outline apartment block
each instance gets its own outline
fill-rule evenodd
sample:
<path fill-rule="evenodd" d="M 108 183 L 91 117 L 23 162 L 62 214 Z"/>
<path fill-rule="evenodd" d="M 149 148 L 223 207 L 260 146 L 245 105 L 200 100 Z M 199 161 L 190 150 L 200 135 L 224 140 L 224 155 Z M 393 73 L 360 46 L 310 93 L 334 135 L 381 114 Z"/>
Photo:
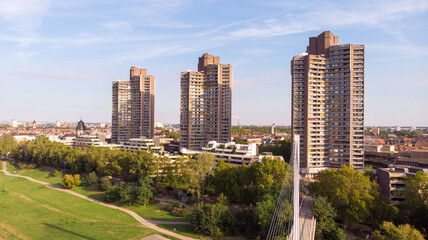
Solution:
<path fill-rule="evenodd" d="M 180 130 L 180 147 L 193 150 L 199 150 L 206 146 L 209 141 L 229 142 L 231 138 L 231 110 L 233 71 L 231 64 L 220 64 L 220 57 L 213 56 L 207 53 L 199 58 L 198 71 L 189 71 L 181 73 Z"/>
<path fill-rule="evenodd" d="M 131 138 L 131 100 L 130 81 L 113 81 L 112 94 L 112 141 L 114 143 L 118 143 L 123 142 Z"/>
<path fill-rule="evenodd" d="M 155 83 L 155 77 L 148 74 L 146 69 L 142 69 L 135 67 L 131 67 L 130 72 L 130 81 L 117 81 L 113 82 L 112 107 L 112 143 L 123 143 L 132 138 L 141 138 L 139 137 L 153 138 L 154 132 L 154 105 Z"/>
<path fill-rule="evenodd" d="M 403 194 L 405 190 L 405 182 L 406 178 L 410 178 L 415 176 L 417 172 L 421 171 L 427 173 L 428 173 L 428 169 L 424 168 L 410 167 L 394 167 L 392 168 L 382 168 L 378 169 L 376 173 L 377 177 L 377 181 L 380 187 L 381 193 L 388 197 L 393 205 L 397 205 L 403 201 L 404 201 L 404 196 Z"/>
<path fill-rule="evenodd" d="M 329 30 L 316 37 L 311 37 L 306 52 L 294 57 L 291 62 L 292 88 L 292 127 L 293 135 L 300 135 L 300 159 L 301 173 L 308 176 L 315 174 L 321 170 L 332 167 L 339 167 L 344 164 L 349 165 L 357 169 L 363 169 L 363 139 L 364 117 L 364 45 L 339 44 L 338 36 L 334 36 Z"/>

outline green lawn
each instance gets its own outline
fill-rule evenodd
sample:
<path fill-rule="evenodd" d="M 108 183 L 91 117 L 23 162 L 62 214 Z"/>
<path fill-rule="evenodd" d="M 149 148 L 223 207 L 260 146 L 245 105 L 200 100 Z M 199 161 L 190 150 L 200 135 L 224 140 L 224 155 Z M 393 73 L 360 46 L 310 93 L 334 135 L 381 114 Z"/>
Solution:
<path fill-rule="evenodd" d="M 189 215 L 185 217 L 178 217 L 165 210 L 164 210 L 159 207 L 155 205 L 149 205 L 145 206 L 123 206 L 135 212 L 145 219 L 149 220 L 168 221 L 189 222 L 190 222 L 190 215 Z"/>
<path fill-rule="evenodd" d="M 99 189 L 98 185 L 96 183 L 95 185 L 81 186 L 77 187 L 73 189 L 72 190 L 83 195 L 105 202 L 105 195 L 103 191 Z"/>
<path fill-rule="evenodd" d="M 34 179 L 50 183 L 51 184 L 57 185 L 61 185 L 62 181 L 62 178 L 60 177 L 55 177 L 51 176 L 51 174 L 52 168 L 39 168 L 35 169 L 21 170 L 18 172 L 20 175 L 32 177 Z"/>
<path fill-rule="evenodd" d="M 177 225 L 163 224 L 159 224 L 156 226 L 172 231 L 174 231 L 174 228 L 176 233 L 191 237 L 196 238 L 204 237 L 206 236 L 194 232 L 191 225 Z"/>
<path fill-rule="evenodd" d="M 117 239 L 140 239 L 144 237 L 155 233 L 155 231 L 142 227 L 137 221 L 127 214 L 117 210 L 111 209 L 65 193 L 57 191 L 21 178 L 6 176 L 0 172 L 0 237 L 8 239 Z"/>
<path fill-rule="evenodd" d="M 129 207 L 118 202 L 114 204 L 116 205 L 127 208 L 134 211 L 142 217 L 148 220 L 171 221 L 190 222 L 190 216 L 182 217 L 178 217 L 165 210 L 155 205 L 141 206 L 133 206 Z M 35 179 L 53 184 L 61 185 L 62 177 L 52 177 L 50 174 L 53 168 L 40 168 L 24 170 L 16 167 L 9 162 L 7 162 L 7 170 L 12 173 L 15 171 L 15 174 L 18 174 L 31 177 Z M 94 185 L 84 186 L 80 186 L 73 189 L 72 190 L 83 195 L 102 201 L 105 201 L 105 197 L 104 192 L 101 191 L 96 184 Z"/>

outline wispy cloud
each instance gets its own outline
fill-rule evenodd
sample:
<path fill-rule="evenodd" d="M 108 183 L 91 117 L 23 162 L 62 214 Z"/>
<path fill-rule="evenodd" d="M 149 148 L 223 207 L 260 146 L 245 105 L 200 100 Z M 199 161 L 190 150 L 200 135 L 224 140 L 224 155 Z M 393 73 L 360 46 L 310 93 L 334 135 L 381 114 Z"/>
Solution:
<path fill-rule="evenodd" d="M 101 26 L 108 29 L 113 30 L 128 31 L 128 32 L 132 30 L 132 27 L 130 23 L 125 21 L 121 21 L 117 20 L 118 21 L 110 21 L 98 24 Z"/>
<path fill-rule="evenodd" d="M 50 0 L 12 0 L 14 1 L 6 0 L 0 0 L 0 20 L 8 23 L 7 30 L 16 32 L 25 33 L 32 33 L 39 28 L 42 22 L 44 16 L 48 10 L 50 5 Z"/>

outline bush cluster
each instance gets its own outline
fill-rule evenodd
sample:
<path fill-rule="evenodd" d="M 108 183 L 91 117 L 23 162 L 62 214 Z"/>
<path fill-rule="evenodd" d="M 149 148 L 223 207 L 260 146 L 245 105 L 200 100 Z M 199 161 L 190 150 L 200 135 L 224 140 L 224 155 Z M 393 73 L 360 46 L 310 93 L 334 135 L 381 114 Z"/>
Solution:
<path fill-rule="evenodd" d="M 78 174 L 73 175 L 67 174 L 66 174 L 63 179 L 62 181 L 62 185 L 66 188 L 70 189 L 76 187 L 76 186 L 80 186 L 81 182 L 80 179 L 80 175 Z"/>

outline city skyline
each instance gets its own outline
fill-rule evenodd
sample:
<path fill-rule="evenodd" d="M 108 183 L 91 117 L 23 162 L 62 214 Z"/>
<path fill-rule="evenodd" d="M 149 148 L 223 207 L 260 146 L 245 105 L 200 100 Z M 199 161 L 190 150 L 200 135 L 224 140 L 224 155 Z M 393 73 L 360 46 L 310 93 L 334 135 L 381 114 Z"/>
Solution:
<path fill-rule="evenodd" d="M 58 119 L 77 122 L 81 117 L 87 122 L 111 122 L 111 81 L 126 80 L 129 66 L 148 68 L 157 79 L 155 122 L 179 123 L 180 88 L 180 72 L 192 65 L 195 71 L 194 59 L 205 52 L 222 57 L 222 61 L 234 65 L 234 77 L 232 114 L 239 117 L 241 125 L 260 124 L 290 125 L 291 83 L 289 58 L 302 52 L 301 46 L 306 46 L 308 38 L 328 29 L 341 37 L 341 42 L 349 42 L 366 45 L 366 58 L 365 125 L 380 125 L 427 126 L 428 113 L 422 107 L 427 102 L 428 80 L 422 69 L 428 64 L 428 24 L 427 17 L 428 3 L 424 1 L 364 1 L 358 4 L 314 1 L 306 6 L 282 1 L 267 3 L 261 1 L 235 2 L 210 1 L 203 3 L 184 1 L 128 3 L 108 2 L 83 2 L 16 1 L 0 3 L 0 40 L 2 44 L 1 71 L 0 122 L 15 119 L 22 121 L 54 121 Z M 217 12 L 222 12 L 222 18 L 215 18 Z M 108 16 L 103 16 L 103 12 L 109 12 Z M 238 123 L 234 117 L 233 126 Z"/>

